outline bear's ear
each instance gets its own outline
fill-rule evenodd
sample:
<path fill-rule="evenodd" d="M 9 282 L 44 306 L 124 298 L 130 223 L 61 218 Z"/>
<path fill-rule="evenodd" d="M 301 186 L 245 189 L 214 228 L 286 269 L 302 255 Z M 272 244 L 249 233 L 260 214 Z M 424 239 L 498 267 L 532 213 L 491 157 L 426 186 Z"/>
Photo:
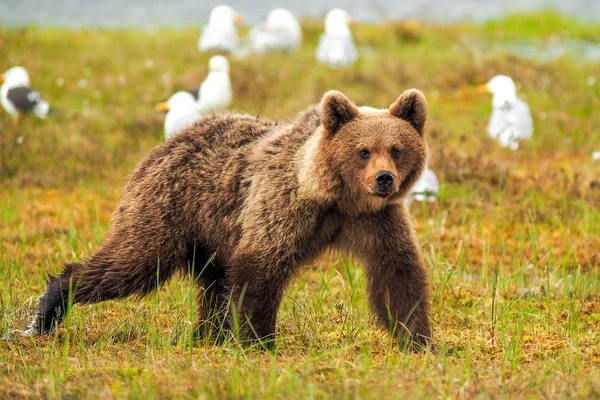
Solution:
<path fill-rule="evenodd" d="M 416 129 L 418 133 L 422 135 L 427 113 L 427 102 L 423 93 L 416 89 L 409 89 L 402 93 L 398 99 L 390 106 L 389 111 L 392 116 L 405 120 L 411 124 Z"/>
<path fill-rule="evenodd" d="M 345 124 L 356 118 L 359 114 L 358 110 L 342 92 L 331 90 L 324 94 L 320 104 L 321 112 L 321 123 L 329 134 L 334 134 Z"/>

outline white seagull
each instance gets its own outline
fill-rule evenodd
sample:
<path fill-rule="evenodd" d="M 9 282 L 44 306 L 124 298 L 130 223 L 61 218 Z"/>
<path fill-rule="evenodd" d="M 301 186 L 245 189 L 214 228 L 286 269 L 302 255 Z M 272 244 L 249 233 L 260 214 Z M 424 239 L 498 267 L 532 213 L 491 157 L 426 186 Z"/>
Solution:
<path fill-rule="evenodd" d="M 161 111 L 168 111 L 164 123 L 164 127 L 165 137 L 168 138 L 177 132 L 199 120 L 203 114 L 219 111 L 225 109 L 231 104 L 232 96 L 231 82 L 229 75 L 229 63 L 225 57 L 218 55 L 211 57 L 209 64 L 209 72 L 206 78 L 199 88 L 197 100 L 191 93 L 181 91 L 174 94 L 165 102 L 158 104 L 156 108 Z"/>
<path fill-rule="evenodd" d="M 492 93 L 493 97 L 492 101 L 493 109 L 487 129 L 489 136 L 499 142 L 502 147 L 507 147 L 513 150 L 518 149 L 520 140 L 531 138 L 533 131 L 533 122 L 530 110 L 528 104 L 517 97 L 515 83 L 509 76 L 503 75 L 497 75 L 491 79 L 488 83 L 479 87 L 480 92 L 486 93 Z"/>
<path fill-rule="evenodd" d="M 255 52 L 262 53 L 274 50 L 293 51 L 297 49 L 302 41 L 302 32 L 300 24 L 297 18 L 288 10 L 284 8 L 276 8 L 269 12 L 265 22 L 256 26 L 249 32 L 246 45 L 250 51 Z"/>
<path fill-rule="evenodd" d="M 203 29 L 201 36 L 198 43 L 198 47 L 200 51 L 218 50 L 229 51 L 233 51 L 238 47 L 239 43 L 236 26 L 236 23 L 243 23 L 243 16 L 235 11 L 232 7 L 225 5 L 218 5 L 211 12 L 208 23 Z"/>
<path fill-rule="evenodd" d="M 193 95 L 189 92 L 179 91 L 174 94 L 165 102 L 158 104 L 156 108 L 160 111 L 168 111 L 164 121 L 164 134 L 167 139 L 177 132 L 199 120 L 201 116 L 197 109 L 196 101 Z"/>
<path fill-rule="evenodd" d="M 422 175 L 420 179 L 414 186 L 406 200 L 409 206 L 413 200 L 422 201 L 434 202 L 439 195 L 439 191 L 440 187 L 438 180 L 434 172 L 427 168 L 426 168 Z"/>
<path fill-rule="evenodd" d="M 328 12 L 325 21 L 325 31 L 320 38 L 316 53 L 316 57 L 319 62 L 338 68 L 342 67 L 346 67 L 354 63 L 358 58 L 358 53 L 349 26 L 354 21 L 344 9 L 336 8 Z"/>
<path fill-rule="evenodd" d="M 231 104 L 232 98 L 232 92 L 228 60 L 224 56 L 216 55 L 209 60 L 209 72 L 206 78 L 198 90 L 198 96 L 197 105 L 200 113 L 206 113 L 219 111 L 225 109 Z"/>
<path fill-rule="evenodd" d="M 20 114 L 24 112 L 32 112 L 38 117 L 44 119 L 47 117 L 49 110 L 49 104 L 43 99 L 38 91 L 30 87 L 30 79 L 27 71 L 24 67 L 16 66 L 7 70 L 4 74 L 0 75 L 0 79 L 3 83 L 0 88 L 0 103 L 5 111 L 12 117 L 14 127 L 18 125 Z"/>

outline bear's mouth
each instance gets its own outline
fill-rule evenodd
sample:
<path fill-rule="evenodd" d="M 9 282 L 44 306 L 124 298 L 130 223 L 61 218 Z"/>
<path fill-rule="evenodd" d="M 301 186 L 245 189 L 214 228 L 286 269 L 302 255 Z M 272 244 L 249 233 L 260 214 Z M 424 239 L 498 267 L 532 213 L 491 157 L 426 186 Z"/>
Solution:
<path fill-rule="evenodd" d="M 391 195 L 391 194 L 395 191 L 391 189 L 389 190 L 385 190 L 377 189 L 379 190 L 375 190 L 371 191 L 371 194 L 378 197 L 383 198 L 385 198 Z"/>

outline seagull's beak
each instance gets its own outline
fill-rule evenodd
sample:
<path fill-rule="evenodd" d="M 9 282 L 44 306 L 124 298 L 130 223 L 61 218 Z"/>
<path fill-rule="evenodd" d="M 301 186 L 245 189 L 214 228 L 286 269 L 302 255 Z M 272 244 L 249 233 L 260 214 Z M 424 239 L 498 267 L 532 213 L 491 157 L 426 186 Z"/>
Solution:
<path fill-rule="evenodd" d="M 234 17 L 234 21 L 235 23 L 240 25 L 244 23 L 244 19 L 245 19 L 243 15 L 239 13 L 236 13 Z"/>
<path fill-rule="evenodd" d="M 348 25 L 356 25 L 357 21 L 354 17 L 349 17 L 348 20 Z"/>
<path fill-rule="evenodd" d="M 160 102 L 162 103 L 158 103 L 155 108 L 158 111 L 165 112 L 169 110 L 170 108 L 167 102 Z"/>
<path fill-rule="evenodd" d="M 478 91 L 481 93 L 490 93 L 490 91 L 487 85 L 488 84 L 478 85 Z"/>

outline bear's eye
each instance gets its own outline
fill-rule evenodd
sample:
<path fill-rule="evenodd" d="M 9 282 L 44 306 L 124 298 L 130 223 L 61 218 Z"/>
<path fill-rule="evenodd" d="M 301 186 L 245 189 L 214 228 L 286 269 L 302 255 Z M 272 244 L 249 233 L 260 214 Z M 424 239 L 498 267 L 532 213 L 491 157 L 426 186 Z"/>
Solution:
<path fill-rule="evenodd" d="M 370 152 L 368 150 L 364 149 L 360 151 L 360 157 L 363 159 L 368 159 L 370 156 Z"/>
<path fill-rule="evenodd" d="M 395 148 L 392 148 L 391 153 L 391 154 L 393 158 L 397 158 L 399 157 L 401 152 L 399 152 L 401 151 Z"/>

